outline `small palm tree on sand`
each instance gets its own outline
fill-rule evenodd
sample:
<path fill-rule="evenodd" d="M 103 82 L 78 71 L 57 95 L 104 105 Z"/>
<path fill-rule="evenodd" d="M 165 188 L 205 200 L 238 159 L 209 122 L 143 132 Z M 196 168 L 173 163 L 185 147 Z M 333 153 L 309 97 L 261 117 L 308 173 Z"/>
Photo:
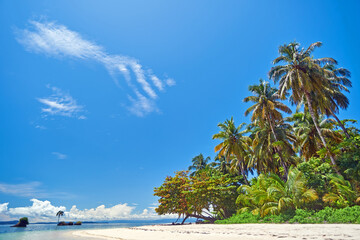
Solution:
<path fill-rule="evenodd" d="M 62 211 L 58 211 L 56 215 L 58 218 L 58 224 L 59 222 L 60 217 L 64 215 L 64 212 Z"/>

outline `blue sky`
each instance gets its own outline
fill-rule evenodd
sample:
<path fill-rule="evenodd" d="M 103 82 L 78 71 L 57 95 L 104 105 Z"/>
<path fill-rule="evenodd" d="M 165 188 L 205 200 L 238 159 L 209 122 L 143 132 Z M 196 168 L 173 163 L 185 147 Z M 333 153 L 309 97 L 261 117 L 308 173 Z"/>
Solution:
<path fill-rule="evenodd" d="M 279 45 L 296 40 L 305 46 L 320 40 L 325 44 L 314 52 L 316 57 L 330 56 L 338 60 L 340 66 L 348 68 L 352 73 L 353 87 L 349 95 L 350 106 L 347 112 L 341 112 L 340 117 L 359 119 L 359 77 L 360 3 L 355 1 L 273 1 L 44 1 L 0 1 L 0 8 L 0 109 L 2 113 L 0 133 L 0 220 L 33 213 L 40 220 L 50 218 L 53 211 L 63 209 L 72 213 L 69 217 L 90 218 L 108 215 L 114 218 L 131 218 L 154 217 L 152 208 L 158 199 L 152 196 L 154 187 L 159 186 L 165 177 L 190 165 L 192 157 L 200 153 L 213 156 L 216 142 L 210 138 L 218 131 L 217 124 L 234 115 L 237 124 L 250 121 L 243 114 L 248 105 L 241 102 L 248 94 L 247 87 L 266 77 Z M 96 209 L 95 217 L 85 209 Z"/>

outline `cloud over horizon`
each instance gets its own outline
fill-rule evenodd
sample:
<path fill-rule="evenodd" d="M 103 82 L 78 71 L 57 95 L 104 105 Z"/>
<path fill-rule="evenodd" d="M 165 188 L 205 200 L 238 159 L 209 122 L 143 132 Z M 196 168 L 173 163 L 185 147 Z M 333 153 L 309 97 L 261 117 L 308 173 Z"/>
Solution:
<path fill-rule="evenodd" d="M 30 221 L 34 222 L 49 221 L 56 221 L 56 214 L 59 210 L 64 211 L 64 215 L 63 219 L 72 221 L 79 220 L 83 221 L 90 220 L 94 221 L 107 220 L 118 220 L 141 219 L 156 219 L 174 217 L 170 215 L 164 216 L 160 216 L 154 211 L 154 207 L 149 207 L 144 209 L 139 213 L 136 212 L 136 206 L 130 206 L 126 203 L 121 203 L 111 207 L 106 207 L 105 205 L 101 205 L 95 208 L 81 210 L 74 204 L 68 212 L 64 206 L 53 206 L 49 200 L 42 201 L 34 198 L 30 200 L 33 205 L 24 207 L 9 208 L 9 203 L 0 203 L 0 220 L 5 220 L 23 217 L 28 217 Z"/>
<path fill-rule="evenodd" d="M 126 104 L 129 111 L 138 116 L 143 116 L 148 113 L 158 111 L 155 101 L 158 97 L 156 90 L 163 91 L 166 86 L 175 86 L 175 81 L 169 78 L 162 80 L 152 73 L 152 69 L 145 70 L 137 59 L 117 54 L 117 55 L 108 54 L 103 47 L 85 39 L 77 32 L 70 30 L 65 26 L 54 22 L 41 21 L 29 21 L 30 25 L 28 29 L 19 30 L 16 32 L 18 42 L 22 44 L 28 51 L 39 53 L 54 57 L 67 57 L 82 60 L 93 60 L 103 65 L 108 71 L 115 81 L 117 85 L 120 85 L 116 76 L 119 74 L 123 75 L 126 83 L 132 91 L 132 93 L 127 93 L 127 97 L 131 105 Z M 51 104 L 56 107 L 54 103 L 44 102 L 44 104 Z"/>

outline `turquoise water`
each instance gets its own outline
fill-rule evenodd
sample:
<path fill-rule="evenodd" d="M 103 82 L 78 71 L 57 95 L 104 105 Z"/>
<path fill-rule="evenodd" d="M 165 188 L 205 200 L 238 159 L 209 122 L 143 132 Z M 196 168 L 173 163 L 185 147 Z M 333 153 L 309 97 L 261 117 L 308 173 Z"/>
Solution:
<path fill-rule="evenodd" d="M 30 224 L 25 228 L 13 228 L 8 225 L 0 225 L 0 240 L 82 240 L 87 240 L 86 238 L 78 237 L 72 235 L 70 231 L 76 230 L 89 229 L 101 229 L 118 228 L 122 228 L 140 226 L 146 225 L 159 224 L 159 222 L 152 223 L 148 222 L 138 222 L 134 223 L 95 223 L 84 224 L 80 226 L 61 226 L 59 227 L 54 224 Z M 89 240 L 97 240 L 93 238 L 89 238 Z"/>

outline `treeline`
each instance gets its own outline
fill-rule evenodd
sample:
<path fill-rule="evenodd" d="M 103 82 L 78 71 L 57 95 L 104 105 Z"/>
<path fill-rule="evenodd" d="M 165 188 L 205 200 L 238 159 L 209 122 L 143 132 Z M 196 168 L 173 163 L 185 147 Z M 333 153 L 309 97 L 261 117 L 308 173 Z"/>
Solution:
<path fill-rule="evenodd" d="M 249 124 L 243 123 L 237 126 L 232 117 L 217 125 L 221 130 L 212 137 L 221 142 L 215 146 L 216 157 L 213 162 L 201 154 L 192 159 L 192 164 L 187 171 L 178 172 L 174 177 L 167 177 L 163 185 L 155 189 L 155 195 L 159 197 L 159 207 L 155 210 L 160 214 L 175 213 L 185 217 L 195 217 L 212 222 L 218 219 L 226 219 L 235 214 L 231 219 L 239 219 L 250 214 L 256 218 L 267 219 L 271 216 L 281 216 L 285 213 L 292 218 L 303 210 L 313 213 L 322 211 L 326 208 L 340 209 L 360 204 L 360 131 L 353 126 L 356 120 L 340 120 L 338 116 L 340 109 L 347 110 L 350 101 L 345 94 L 351 86 L 350 71 L 340 67 L 335 59 L 327 57 L 323 58 L 315 58 L 312 54 L 315 48 L 322 46 L 320 42 L 313 43 L 306 49 L 300 47 L 299 43 L 294 42 L 279 47 L 279 56 L 273 62 L 274 66 L 270 70 L 267 77 L 274 82 L 275 86 L 261 79 L 259 84 L 249 86 L 250 96 L 245 98 L 244 102 L 253 104 L 245 112 L 245 116 L 252 116 Z M 289 105 L 296 106 L 294 113 Z M 360 216 L 359 208 L 354 208 Z M 249 176 L 257 176 L 250 179 Z"/>

